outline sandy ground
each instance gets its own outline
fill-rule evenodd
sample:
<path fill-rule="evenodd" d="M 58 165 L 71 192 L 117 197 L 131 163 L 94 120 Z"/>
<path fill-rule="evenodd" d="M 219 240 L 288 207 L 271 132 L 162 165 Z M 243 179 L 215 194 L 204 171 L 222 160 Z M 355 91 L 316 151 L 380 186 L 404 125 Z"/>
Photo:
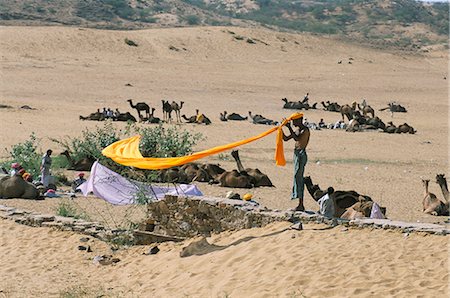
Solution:
<path fill-rule="evenodd" d="M 407 122 L 418 131 L 416 135 L 391 135 L 373 132 L 313 131 L 308 149 L 307 174 L 323 188 L 330 186 L 340 190 L 354 190 L 370 196 L 386 208 L 388 218 L 412 221 L 442 222 L 445 218 L 425 215 L 421 212 L 423 193 L 421 178 L 431 179 L 430 192 L 443 196 L 433 178 L 438 173 L 449 175 L 448 150 L 448 65 L 446 52 L 433 52 L 421 55 L 381 51 L 319 37 L 240 28 L 186 28 L 148 30 L 128 32 L 56 27 L 0 27 L 0 104 L 12 105 L 14 109 L 0 109 L 0 157 L 8 155 L 3 149 L 27 139 L 32 131 L 40 138 L 42 149 L 52 148 L 57 152 L 60 148 L 48 139 L 79 135 L 82 129 L 94 127 L 100 123 L 79 121 L 79 115 L 86 115 L 104 106 L 133 112 L 125 100 L 144 101 L 157 109 L 156 115 L 162 118 L 161 99 L 185 101 L 182 113 L 191 116 L 197 107 L 214 122 L 209 127 L 183 124 L 182 128 L 201 133 L 207 138 L 195 146 L 199 150 L 249 137 L 268 129 L 248 122 L 219 122 L 219 112 L 225 110 L 245 115 L 250 111 L 278 120 L 289 115 L 292 111 L 282 109 L 281 97 L 296 101 L 309 91 L 311 102 L 329 100 L 347 103 L 364 98 L 377 110 L 393 100 L 407 107 L 409 113 L 390 116 L 389 112 L 376 112 L 384 121 Z M 369 230 L 341 232 L 338 228 L 326 231 L 306 231 L 291 239 L 293 232 L 283 232 L 263 238 L 258 236 L 282 230 L 284 226 L 213 236 L 213 243 L 229 247 L 209 254 L 182 259 L 178 257 L 181 245 L 167 244 L 157 257 L 142 256 L 142 247 L 120 252 L 123 261 L 114 267 L 95 267 L 87 256 L 76 250 L 80 235 L 24 227 L 1 220 L 1 275 L 9 278 L 0 280 L 0 296 L 51 296 L 72 292 L 85 292 L 120 296 L 191 297 L 254 297 L 369 296 L 448 296 L 448 238 L 415 235 L 405 238 L 401 234 Z M 271 208 L 283 209 L 294 207 L 297 203 L 289 200 L 292 180 L 292 144 L 286 144 L 285 149 L 288 165 L 278 168 L 273 161 L 275 136 L 239 148 L 244 167 L 257 167 L 269 175 L 276 187 L 250 190 L 260 203 Z M 124 219 L 130 210 L 114 208 L 95 198 L 77 198 L 74 202 L 98 221 L 106 217 Z M 44 201 L 0 200 L 0 204 L 9 205 L 45 213 L 55 213 L 59 200 L 48 199 Z M 308 121 L 336 122 L 341 115 L 318 110 L 305 112 Z M 208 195 L 224 195 L 229 189 L 200 184 L 201 190 Z M 235 168 L 234 163 L 222 157 L 210 158 L 228 169 Z M 318 205 L 306 194 L 306 208 L 316 210 Z M 252 38 L 256 44 L 234 39 L 235 34 Z M 106 251 L 106 244 L 96 243 L 94 253 Z M 124 42 L 125 37 L 134 40 L 139 46 L 130 48 Z M 230 244 L 248 236 L 260 237 L 235 245 Z M 30 105 L 37 110 L 20 110 L 21 105 Z M 123 129 L 124 124 L 114 123 Z"/>
<path fill-rule="evenodd" d="M 344 230 L 341 226 L 330 230 L 315 224 L 306 225 L 303 231 L 287 230 L 288 223 L 278 223 L 262 228 L 215 235 L 207 241 L 217 246 L 217 250 L 197 250 L 201 255 L 180 258 L 180 251 L 187 243 L 168 243 L 158 246 L 162 250 L 156 255 L 143 255 L 150 247 L 141 246 L 119 251 L 113 255 L 122 261 L 114 265 L 105 266 L 92 264 L 92 256 L 112 253 L 104 243 L 91 239 L 88 243 L 94 251 L 89 253 L 77 250 L 78 245 L 87 245 L 79 241 L 82 235 L 43 228 L 32 228 L 16 224 L 10 221 L 0 220 L 0 233 L 2 241 L 0 248 L 0 276 L 9 278 L 0 278 L 0 297 L 106 297 L 321 297 L 448 297 L 448 237 L 413 234 L 406 236 L 398 232 L 374 230 Z"/>
<path fill-rule="evenodd" d="M 447 59 L 445 53 L 433 52 L 424 56 L 385 52 L 317 37 L 238 28 L 188 28 L 148 30 L 128 32 L 55 27 L 1 27 L 0 32 L 1 70 L 0 103 L 11 105 L 14 109 L 1 109 L 0 145 L 5 148 L 24 140 L 34 131 L 41 140 L 42 148 L 59 148 L 48 139 L 79 135 L 83 128 L 100 124 L 80 121 L 77 116 L 87 114 L 105 106 L 133 112 L 125 100 L 144 101 L 157 109 L 156 115 L 162 118 L 161 99 L 186 101 L 182 111 L 189 116 L 198 108 L 212 119 L 213 125 L 207 126 L 182 125 L 186 129 L 203 133 L 206 139 L 195 147 L 199 150 L 249 137 L 268 128 L 245 122 L 219 122 L 219 112 L 224 111 L 246 114 L 248 110 L 279 120 L 293 111 L 282 109 L 281 97 L 296 101 L 309 91 L 311 102 L 334 100 L 343 104 L 364 98 L 377 110 L 393 100 L 405 105 L 409 112 L 391 117 L 389 112 L 376 112 L 385 121 L 393 120 L 396 125 L 407 122 L 418 130 L 417 135 L 390 135 L 376 132 L 352 133 L 341 131 L 313 131 L 308 150 L 309 161 L 305 173 L 321 186 L 344 190 L 352 189 L 367 195 L 387 207 L 389 217 L 395 219 L 434 221 L 439 219 L 421 214 L 422 186 L 421 177 L 433 180 L 437 173 L 448 173 L 448 100 Z M 271 136 L 240 148 L 244 166 L 257 167 L 269 175 L 276 187 L 256 189 L 252 191 L 261 203 L 272 208 L 286 208 L 295 206 L 296 202 L 290 201 L 293 144 L 286 144 L 287 167 L 276 167 L 273 160 L 275 137 Z M 322 117 L 327 122 L 336 122 L 340 114 L 311 109 L 306 114 L 307 120 L 318 122 Z M 226 189 L 201 185 L 201 189 L 208 195 L 225 195 Z M 234 39 L 237 34 L 258 40 L 256 45 Z M 214 157 L 210 159 L 232 170 L 234 163 Z M 430 191 L 441 197 L 439 186 L 432 181 Z M 306 207 L 316 209 L 316 203 L 307 194 Z M 125 37 L 133 40 L 140 45 L 132 48 L 124 43 Z M 38 110 L 22 110 L 17 108 L 25 103 Z M 169 50 L 170 45 L 181 51 Z"/>

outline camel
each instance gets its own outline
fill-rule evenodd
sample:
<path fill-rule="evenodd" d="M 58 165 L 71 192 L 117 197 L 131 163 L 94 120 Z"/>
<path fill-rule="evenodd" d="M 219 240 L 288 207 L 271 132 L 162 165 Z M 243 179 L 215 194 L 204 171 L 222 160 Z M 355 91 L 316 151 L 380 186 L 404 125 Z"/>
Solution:
<path fill-rule="evenodd" d="M 126 122 L 128 121 L 135 122 L 137 121 L 135 117 L 129 112 L 125 112 L 127 113 L 120 113 L 116 115 L 115 120 L 116 121 L 121 121 Z"/>
<path fill-rule="evenodd" d="M 147 121 L 147 122 L 152 123 L 160 123 L 161 121 L 161 119 L 157 117 L 154 116 L 154 113 L 156 109 L 154 108 L 152 108 L 151 111 L 149 118 Z"/>
<path fill-rule="evenodd" d="M 32 184 L 26 181 L 19 175 L 10 176 L 8 175 L 0 175 L 0 198 L 15 198 L 34 199 L 38 199 L 40 195 L 38 189 Z"/>
<path fill-rule="evenodd" d="M 244 168 L 239 157 L 239 153 L 238 150 L 233 150 L 231 154 L 232 156 L 235 160 L 236 161 L 239 173 L 244 173 L 244 172 L 254 179 L 252 179 L 252 183 L 254 187 L 260 187 L 264 186 L 273 187 L 273 185 L 271 181 L 267 175 L 262 173 L 259 169 Z"/>
<path fill-rule="evenodd" d="M 289 102 L 287 98 L 283 98 L 281 99 L 284 103 L 283 108 L 286 109 L 295 109 L 299 110 L 303 109 L 307 110 L 311 108 L 310 107 L 306 100 L 306 102 L 305 103 L 300 101 L 294 102 L 290 101 Z"/>
<path fill-rule="evenodd" d="M 448 215 L 449 209 L 448 201 L 445 203 L 438 199 L 435 194 L 429 192 L 429 180 L 422 179 L 422 181 L 424 188 L 424 197 L 422 202 L 423 206 L 423 212 L 432 215 L 437 215 L 435 216 L 444 215 Z M 444 183 L 441 188 L 445 187 Z M 439 177 L 437 177 L 437 179 L 442 179 Z M 442 181 L 438 180 L 442 183 L 443 183 Z"/>
<path fill-rule="evenodd" d="M 150 112 L 150 107 L 144 102 L 140 102 L 133 106 L 132 99 L 128 99 L 127 101 L 128 101 L 131 107 L 132 108 L 137 110 L 139 118 L 141 119 L 141 111 L 145 111 L 146 112 L 146 116 L 148 119 Z"/>
<path fill-rule="evenodd" d="M 443 195 L 444 198 L 447 203 L 448 206 L 449 202 L 449 194 L 447 182 L 444 174 L 438 174 L 436 177 L 436 183 L 438 183 L 441 188 Z"/>
<path fill-rule="evenodd" d="M 171 115 L 172 111 L 172 107 L 169 101 L 162 100 L 163 118 L 163 120 L 167 122 L 172 120 Z"/>
<path fill-rule="evenodd" d="M 68 150 L 63 151 L 59 154 L 62 155 L 66 156 L 69 162 L 69 166 L 68 170 L 83 171 L 90 171 L 92 166 L 95 161 L 96 160 L 92 157 L 88 158 L 88 157 L 80 159 L 81 160 L 75 161 L 74 161 L 70 154 Z"/>
<path fill-rule="evenodd" d="M 181 169 L 185 172 L 188 181 L 206 182 L 210 182 L 212 179 L 211 175 L 200 165 L 196 163 L 190 163 L 182 166 Z"/>
<path fill-rule="evenodd" d="M 321 103 L 324 108 L 324 110 L 332 112 L 340 112 L 341 106 L 336 102 L 330 103 L 330 101 L 327 101 L 326 103 L 323 101 L 321 101 Z"/>
<path fill-rule="evenodd" d="M 160 182 L 173 183 L 188 183 L 192 181 L 189 181 L 185 172 L 181 168 L 177 167 L 173 167 L 168 169 L 164 169 L 160 171 L 158 177 Z"/>
<path fill-rule="evenodd" d="M 251 112 L 252 111 L 248 111 L 250 119 L 252 119 L 253 124 L 257 124 L 272 125 L 277 125 L 279 124 L 275 121 L 264 117 L 264 116 L 257 114 L 253 116 Z"/>
<path fill-rule="evenodd" d="M 367 119 L 365 125 L 366 123 L 365 129 L 380 129 L 384 130 L 386 127 L 385 123 L 378 117 L 376 116 L 377 117 Z"/>
<path fill-rule="evenodd" d="M 197 108 L 196 110 L 196 115 L 191 116 L 189 117 L 185 117 L 187 116 L 183 114 L 182 117 L 185 121 L 186 119 L 187 123 L 190 123 L 204 124 L 208 125 L 211 124 L 211 120 L 205 115 L 203 114 L 199 114 L 199 110 Z"/>
<path fill-rule="evenodd" d="M 354 191 L 335 191 L 332 187 L 327 190 L 321 190 L 318 184 L 313 185 L 311 177 L 308 176 L 304 178 L 305 187 L 306 186 L 309 193 L 314 200 L 317 201 L 327 193 L 331 193 L 330 196 L 335 202 L 335 217 L 340 217 L 348 210 L 346 209 L 353 206 L 357 203 L 361 203 L 354 207 L 361 211 L 361 207 L 364 207 L 364 214 L 367 214 L 367 209 L 369 205 L 370 205 L 369 214 L 370 216 L 371 204 L 364 204 L 362 203 L 368 202 L 372 202 L 372 199 L 368 196 L 360 194 Z"/>
<path fill-rule="evenodd" d="M 232 113 L 228 115 L 226 111 L 224 111 L 224 115 L 228 120 L 243 121 L 248 119 L 248 117 L 244 117 L 236 113 Z"/>
<path fill-rule="evenodd" d="M 401 125 L 400 124 L 396 132 L 399 133 L 404 133 L 415 134 L 417 131 L 412 127 L 406 123 L 405 123 Z"/>
<path fill-rule="evenodd" d="M 347 104 L 342 106 L 341 105 L 340 112 L 342 116 L 343 121 L 345 121 L 344 115 L 345 116 L 349 119 L 347 120 L 350 121 L 353 117 L 354 112 L 355 114 L 356 106 L 356 102 L 354 102 L 351 106 Z"/>
<path fill-rule="evenodd" d="M 376 117 L 375 116 L 375 112 L 373 108 L 369 105 L 366 105 L 362 107 L 359 104 L 357 105 L 359 110 L 362 111 L 364 116 L 367 116 L 367 114 L 371 114 L 372 118 Z"/>
<path fill-rule="evenodd" d="M 172 111 L 175 111 L 175 114 L 177 122 L 181 122 L 180 110 L 182 109 L 184 102 L 185 101 L 181 101 L 180 104 L 179 104 L 174 101 L 172 101 L 171 105 Z"/>
<path fill-rule="evenodd" d="M 406 113 L 407 111 L 407 109 L 399 104 L 393 103 L 388 103 L 388 107 L 380 109 L 379 110 L 379 111 L 383 111 L 389 109 L 392 115 L 395 112 Z"/>
<path fill-rule="evenodd" d="M 192 116 L 188 117 L 187 118 L 185 114 L 184 113 L 181 117 L 185 120 L 186 120 L 187 123 L 195 123 L 197 122 L 197 118 L 199 114 L 199 109 L 196 109 L 196 114 Z"/>
<path fill-rule="evenodd" d="M 223 121 L 228 121 L 227 117 L 226 116 L 226 112 L 222 113 L 220 113 L 220 120 Z"/>
<path fill-rule="evenodd" d="M 101 113 L 98 109 L 98 111 L 89 115 L 85 117 L 80 115 L 79 118 L 81 120 L 101 121 L 105 120 L 105 117 L 103 113 Z"/>
<path fill-rule="evenodd" d="M 389 123 L 388 121 L 386 128 L 385 127 L 384 132 L 391 134 L 396 133 L 396 132 L 398 128 L 393 124 L 394 123 L 390 121 Z"/>

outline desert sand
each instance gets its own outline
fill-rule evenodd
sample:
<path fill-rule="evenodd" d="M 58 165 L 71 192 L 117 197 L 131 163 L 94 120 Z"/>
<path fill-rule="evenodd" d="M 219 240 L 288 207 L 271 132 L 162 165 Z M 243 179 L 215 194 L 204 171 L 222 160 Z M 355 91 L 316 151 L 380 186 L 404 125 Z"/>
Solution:
<path fill-rule="evenodd" d="M 4 277 L 0 281 L 0 294 L 4 297 L 78 297 L 82 296 L 95 297 L 102 295 L 109 297 L 448 297 L 448 237 L 416 234 L 406 236 L 395 231 L 367 230 L 346 230 L 341 227 L 328 230 L 317 224 L 306 225 L 303 231 L 288 230 L 288 223 L 278 223 L 262 228 L 223 233 L 212 237 L 208 242 L 217 246 L 218 250 L 200 250 L 202 254 L 181 258 L 179 253 L 189 242 L 159 244 L 161 251 L 155 255 L 143 255 L 150 248 L 141 246 L 119 251 L 115 254 L 121 261 L 115 265 L 95 265 L 92 261 L 93 256 L 111 253 L 108 247 L 100 241 L 91 239 L 88 243 L 94 252 L 88 253 L 77 249 L 78 245 L 87 245 L 79 241 L 81 236 L 73 233 L 56 231 L 45 228 L 32 228 L 19 225 L 9 221 L 0 220 L 1 240 L 0 252 L 2 263 L 0 274 Z"/>
<path fill-rule="evenodd" d="M 246 122 L 219 122 L 219 113 L 225 110 L 246 115 L 249 110 L 278 121 L 294 111 L 282 109 L 281 97 L 299 101 L 309 91 L 311 103 L 327 100 L 349 103 L 365 98 L 385 122 L 392 120 L 396 125 L 406 122 L 419 131 L 414 135 L 392 135 L 375 132 L 350 133 L 332 130 L 312 131 L 305 174 L 322 187 L 356 191 L 368 195 L 385 207 L 389 218 L 410 221 L 442 222 L 446 219 L 421 213 L 423 193 L 421 178 L 431 179 L 430 191 L 441 197 L 441 191 L 433 179 L 438 172 L 449 176 L 448 157 L 448 65 L 446 52 L 410 53 L 373 49 L 324 37 L 276 32 L 268 30 L 218 27 L 161 29 L 125 32 L 61 27 L 0 27 L 1 75 L 0 104 L 12 105 L 14 109 L 0 109 L 0 155 L 3 159 L 8 153 L 2 149 L 27 139 L 32 131 L 40 138 L 42 150 L 60 148 L 49 139 L 80 135 L 81 130 L 103 124 L 78 120 L 80 115 L 86 115 L 104 106 L 133 112 L 125 100 L 144 101 L 157 109 L 156 116 L 162 117 L 161 99 L 185 101 L 182 113 L 191 116 L 197 107 L 214 122 L 209 126 L 183 124 L 181 128 L 202 133 L 206 138 L 194 147 L 199 150 L 249 137 L 269 128 Z M 339 228 L 325 231 L 308 230 L 292 239 L 292 231 L 247 241 L 207 255 L 179 260 L 180 245 L 164 244 L 161 254 L 155 257 L 141 256 L 142 247 L 120 252 L 123 261 L 114 267 L 94 267 L 88 257 L 76 251 L 79 235 L 23 227 L 1 220 L 2 242 L 2 276 L 11 277 L 1 281 L 1 289 L 6 296 L 54 295 L 76 286 L 113 295 L 199 297 L 285 296 L 290 297 L 333 296 L 448 296 L 448 241 L 446 237 L 412 235 L 406 238 L 398 233 L 369 230 L 340 232 Z M 257 167 L 269 175 L 276 188 L 259 188 L 250 191 L 258 202 L 270 208 L 284 209 L 296 206 L 296 202 L 290 200 L 293 143 L 284 145 L 288 165 L 278 168 L 274 161 L 275 135 L 239 148 L 244 167 Z M 57 200 L 42 201 L 0 200 L 0 204 L 46 213 L 55 211 Z M 286 227 L 278 225 L 263 229 L 213 236 L 213 243 L 226 245 L 249 235 L 263 235 Z M 309 109 L 304 116 L 310 121 L 337 122 L 341 114 Z M 90 206 L 123 216 L 123 209 L 104 206 L 98 199 L 76 199 L 79 205 Z M 391 116 L 389 112 L 377 112 L 392 100 L 407 107 L 408 113 Z M 206 195 L 223 196 L 229 189 L 199 183 L 200 188 Z M 215 157 L 208 159 L 230 169 L 236 167 L 231 158 Z M 305 201 L 306 209 L 317 210 L 318 206 L 307 194 Z M 236 35 L 252 38 L 257 44 L 235 39 Z M 132 48 L 124 43 L 126 37 L 140 45 Z M 30 105 L 37 110 L 20 110 L 21 105 Z M 98 243 L 99 250 L 106 249 L 106 244 Z M 124 129 L 125 123 L 113 123 Z"/>

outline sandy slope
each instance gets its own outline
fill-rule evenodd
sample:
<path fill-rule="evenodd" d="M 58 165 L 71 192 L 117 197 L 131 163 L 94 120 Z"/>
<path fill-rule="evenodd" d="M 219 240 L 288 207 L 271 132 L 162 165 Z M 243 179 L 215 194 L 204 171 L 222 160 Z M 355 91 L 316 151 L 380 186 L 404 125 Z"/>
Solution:
<path fill-rule="evenodd" d="M 340 227 L 325 231 L 320 225 L 306 225 L 304 231 L 285 230 L 289 224 L 279 223 L 263 228 L 216 235 L 207 241 L 218 246 L 219 250 L 183 258 L 179 256 L 181 250 L 187 243 L 167 243 L 159 246 L 161 250 L 157 255 L 150 256 L 142 255 L 150 248 L 142 246 L 120 251 L 114 255 L 122 260 L 116 266 L 101 266 L 92 264 L 92 258 L 96 255 L 111 253 L 106 245 L 96 240 L 89 240 L 93 253 L 77 251 L 82 235 L 43 228 L 32 228 L 16 224 L 10 221 L 0 220 L 0 232 L 2 244 L 0 248 L 0 276 L 0 297 L 51 297 L 62 295 L 97 297 L 102 294 L 108 297 L 386 297 L 448 297 L 448 238 L 441 236 L 429 236 L 414 234 L 407 236 L 397 232 L 373 230 L 344 230 Z"/>
<path fill-rule="evenodd" d="M 97 123 L 79 121 L 78 115 L 85 115 L 105 106 L 125 111 L 130 109 L 125 99 L 144 101 L 157 108 L 157 115 L 161 117 L 161 99 L 182 100 L 186 102 L 183 112 L 191 116 L 197 107 L 215 122 L 210 127 L 183 125 L 187 129 L 201 132 L 208 138 L 196 146 L 198 150 L 251 136 L 268 128 L 247 123 L 223 123 L 218 120 L 219 112 L 224 110 L 246 114 L 249 109 L 273 119 L 281 119 L 292 112 L 282 109 L 281 97 L 297 100 L 309 91 L 312 102 L 330 99 L 346 104 L 364 97 L 376 109 L 384 107 L 388 101 L 395 100 L 406 106 L 410 112 L 406 114 L 396 114 L 392 120 L 388 112 L 376 113 L 386 121 L 393 120 L 395 124 L 407 122 L 418 130 L 417 135 L 390 135 L 378 133 L 348 133 L 340 131 L 313 131 L 309 147 L 309 162 L 305 173 L 323 187 L 333 186 L 337 189 L 353 189 L 370 196 L 388 208 L 388 216 L 396 219 L 433 221 L 437 219 L 421 214 L 422 187 L 420 176 L 434 180 L 436 173 L 448 173 L 448 129 L 447 72 L 447 61 L 444 53 L 434 52 L 427 56 L 419 56 L 379 51 L 318 37 L 239 28 L 188 28 L 148 30 L 128 32 L 55 27 L 1 27 L 0 33 L 1 69 L 0 103 L 15 106 L 13 110 L 0 110 L 0 145 L 4 148 L 23 140 L 33 131 L 40 137 L 43 148 L 57 146 L 47 138 L 78 135 L 84 127 L 94 127 Z M 292 174 L 291 156 L 292 144 L 286 146 L 288 166 L 277 168 L 272 160 L 274 149 L 274 137 L 267 138 L 240 148 L 244 166 L 258 167 L 270 176 L 277 188 L 269 189 L 257 189 L 253 192 L 263 204 L 275 208 L 286 208 L 296 205 L 289 200 Z M 308 120 L 334 122 L 339 119 L 340 115 L 316 110 L 305 113 Z M 206 194 L 223 195 L 227 190 L 216 187 L 200 185 Z M 211 159 L 231 169 L 235 166 L 232 162 L 220 160 L 215 157 Z M 35 111 L 16 109 L 24 103 L 36 107 Z M 238 35 L 256 40 L 256 44 L 234 39 Z M 139 47 L 129 47 L 124 42 L 125 37 L 138 43 Z M 431 182 L 431 191 L 441 196 L 438 186 Z M 317 205 L 308 197 L 306 207 L 314 209 Z M 352 64 L 347 63 L 350 57 L 354 59 Z M 169 50 L 170 45 L 180 50 Z"/>

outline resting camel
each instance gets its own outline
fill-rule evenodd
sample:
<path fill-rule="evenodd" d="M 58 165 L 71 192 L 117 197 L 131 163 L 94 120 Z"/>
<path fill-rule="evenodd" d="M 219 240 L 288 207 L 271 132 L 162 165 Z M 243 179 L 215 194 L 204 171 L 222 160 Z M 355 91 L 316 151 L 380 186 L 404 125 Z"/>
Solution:
<path fill-rule="evenodd" d="M 190 163 L 182 166 L 181 169 L 185 172 L 188 181 L 206 182 L 210 182 L 212 179 L 211 175 L 199 164 L 195 163 Z"/>
<path fill-rule="evenodd" d="M 228 121 L 228 119 L 226 117 L 226 112 L 222 113 L 220 113 L 220 120 L 223 121 Z"/>
<path fill-rule="evenodd" d="M 388 103 L 388 107 L 380 109 L 379 110 L 379 111 L 383 111 L 389 109 L 389 110 L 391 113 L 398 112 L 405 113 L 407 112 L 406 108 L 402 106 L 399 104 L 392 103 Z"/>
<path fill-rule="evenodd" d="M 145 111 L 146 113 L 146 115 L 144 115 L 148 118 L 150 114 L 150 107 L 144 102 L 140 102 L 133 106 L 132 99 L 128 99 L 127 101 L 128 101 L 131 107 L 132 108 L 137 110 L 139 118 L 141 119 L 141 111 Z"/>
<path fill-rule="evenodd" d="M 196 114 L 192 116 L 188 117 L 185 117 L 187 116 L 183 114 L 181 117 L 185 120 L 186 120 L 187 123 L 196 123 L 198 115 L 199 115 L 199 109 L 196 109 Z"/>
<path fill-rule="evenodd" d="M 177 122 L 181 122 L 180 110 L 182 109 L 184 102 L 185 101 L 181 101 L 180 104 L 179 104 L 174 101 L 172 101 L 171 106 L 173 112 L 174 110 Z"/>
<path fill-rule="evenodd" d="M 371 114 L 372 118 L 376 117 L 375 116 L 375 112 L 373 108 L 369 105 L 366 105 L 362 107 L 359 104 L 357 105 L 359 110 L 362 111 L 364 116 L 367 116 L 367 114 Z"/>
<path fill-rule="evenodd" d="M 0 175 L 0 198 L 17 198 L 32 199 L 36 199 L 40 196 L 38 189 L 32 184 L 26 181 L 19 175 L 10 176 L 8 175 Z"/>
<path fill-rule="evenodd" d="M 262 173 L 259 169 L 244 168 L 239 157 L 239 153 L 238 150 L 233 150 L 231 154 L 232 156 L 235 160 L 236 161 L 239 173 L 244 173 L 244 172 L 254 179 L 251 181 L 254 187 L 260 187 L 264 186 L 273 187 L 273 185 L 271 181 L 267 175 Z"/>
<path fill-rule="evenodd" d="M 335 217 L 339 217 L 349 219 L 350 212 L 343 217 L 348 208 L 353 207 L 358 210 L 358 212 L 363 214 L 369 216 L 373 202 L 370 196 L 362 195 L 354 191 L 336 191 L 332 188 L 325 190 L 320 189 L 319 185 L 313 185 L 311 178 L 308 176 L 304 178 L 305 187 L 306 186 L 309 193 L 316 202 L 328 192 L 331 193 L 330 196 L 335 203 Z M 359 203 L 358 206 L 354 204 Z"/>
<path fill-rule="evenodd" d="M 307 110 L 311 108 L 310 107 L 308 103 L 304 103 L 300 101 L 294 102 L 290 101 L 289 102 L 287 98 L 283 98 L 281 99 L 284 103 L 283 108 L 288 109 L 295 109 L 299 110 L 303 109 Z"/>
<path fill-rule="evenodd" d="M 396 133 L 396 132 L 398 128 L 392 123 L 394 122 L 389 121 L 387 124 L 386 129 L 385 127 L 384 132 L 391 134 Z"/>
<path fill-rule="evenodd" d="M 182 117 L 185 121 L 186 119 L 187 123 L 190 123 L 204 124 L 208 125 L 211 124 L 211 120 L 205 115 L 204 114 L 200 114 L 198 109 L 196 109 L 196 115 L 191 116 L 189 117 L 185 117 L 187 116 L 183 114 Z"/>
<path fill-rule="evenodd" d="M 164 169 L 160 171 L 158 177 L 160 182 L 173 183 L 190 183 L 184 170 L 178 167 L 173 167 L 168 169 Z"/>
<path fill-rule="evenodd" d="M 445 203 L 438 199 L 435 194 L 429 192 L 429 181 L 431 180 L 426 180 L 422 179 L 422 181 L 424 188 L 424 197 L 422 202 L 423 206 L 423 212 L 429 214 L 438 216 L 441 215 L 448 215 L 449 210 L 448 199 Z M 441 188 L 443 191 L 446 186 L 446 182 L 445 181 L 445 185 L 439 179 L 443 179 L 439 177 L 437 177 L 437 181 L 441 183 L 442 183 Z"/>
<path fill-rule="evenodd" d="M 249 116 L 253 123 L 256 124 L 273 125 L 278 125 L 278 123 L 276 121 L 266 118 L 263 116 L 258 114 L 254 115 L 253 116 L 250 110 L 249 112 Z"/>
<path fill-rule="evenodd" d="M 163 120 L 167 122 L 172 120 L 171 115 L 172 111 L 172 107 L 169 101 L 162 100 L 163 118 Z"/>
<path fill-rule="evenodd" d="M 232 113 L 227 115 L 227 113 L 228 112 L 224 111 L 223 115 L 229 120 L 241 121 L 249 119 L 247 118 L 249 117 L 244 117 L 236 113 Z"/>
<path fill-rule="evenodd" d="M 410 126 L 406 123 L 403 124 L 399 126 L 397 131 L 395 132 L 400 133 L 404 133 L 415 134 L 417 132 L 414 128 Z"/>
<path fill-rule="evenodd" d="M 74 161 L 70 154 L 68 150 L 66 150 L 59 154 L 67 157 L 69 163 L 69 167 L 68 170 L 83 171 L 90 171 L 92 166 L 95 161 L 94 157 L 88 158 L 87 157 L 76 161 Z"/>
<path fill-rule="evenodd" d="M 121 121 L 126 122 L 128 121 L 135 122 L 137 121 L 135 117 L 129 112 L 125 112 L 127 113 L 120 113 L 117 115 L 116 116 L 114 120 L 117 121 Z"/>
<path fill-rule="evenodd" d="M 80 115 L 79 118 L 81 120 L 101 121 L 105 120 L 105 117 L 103 113 L 102 114 L 99 110 L 96 112 L 92 113 L 89 115 L 85 117 Z"/>
<path fill-rule="evenodd" d="M 336 102 L 330 103 L 330 101 L 324 102 L 325 101 L 321 101 L 321 103 L 324 108 L 324 110 L 332 112 L 340 112 L 341 106 Z"/>

